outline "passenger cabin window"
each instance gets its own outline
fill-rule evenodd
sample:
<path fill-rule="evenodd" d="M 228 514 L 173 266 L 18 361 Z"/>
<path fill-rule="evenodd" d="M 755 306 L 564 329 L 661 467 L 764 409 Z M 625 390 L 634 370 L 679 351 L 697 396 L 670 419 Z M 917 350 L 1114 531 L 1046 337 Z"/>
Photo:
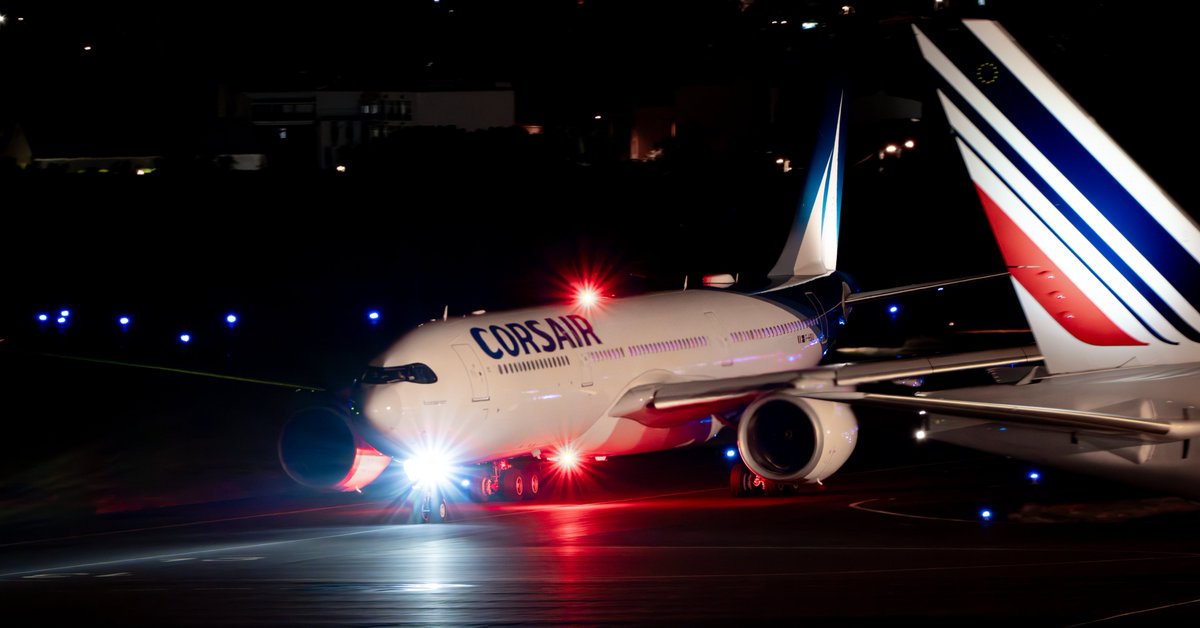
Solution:
<path fill-rule="evenodd" d="M 364 384 L 386 384 L 398 382 L 409 382 L 421 384 L 429 384 L 437 382 L 437 376 L 427 365 L 420 363 L 413 363 L 407 365 L 386 367 L 368 366 L 360 377 L 360 382 Z"/>

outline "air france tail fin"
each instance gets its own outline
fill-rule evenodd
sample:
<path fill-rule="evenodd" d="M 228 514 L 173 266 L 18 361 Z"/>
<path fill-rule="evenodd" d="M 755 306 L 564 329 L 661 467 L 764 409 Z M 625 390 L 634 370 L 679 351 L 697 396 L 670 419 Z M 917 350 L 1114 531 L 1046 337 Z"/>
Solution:
<path fill-rule="evenodd" d="M 831 92 L 809 168 L 805 185 L 788 239 L 779 258 L 770 272 L 771 290 L 781 289 L 827 275 L 836 270 L 845 150 L 846 94 L 844 90 L 838 89 Z"/>
<path fill-rule="evenodd" d="M 1013 285 L 1049 371 L 1057 373 L 1130 366 L 1200 361 L 1200 229 L 995 21 L 962 20 L 963 28 L 934 33 L 912 26 L 922 55 L 940 77 L 939 97 L 1012 278 Z"/>

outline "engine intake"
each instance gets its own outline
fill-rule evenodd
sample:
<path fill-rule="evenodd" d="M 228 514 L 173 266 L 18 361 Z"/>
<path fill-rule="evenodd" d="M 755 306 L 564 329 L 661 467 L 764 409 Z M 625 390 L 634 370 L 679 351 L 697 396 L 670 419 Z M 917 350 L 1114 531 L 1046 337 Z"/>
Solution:
<path fill-rule="evenodd" d="M 335 407 L 315 406 L 300 410 L 290 418 L 281 432 L 278 443 L 278 453 L 281 464 L 289 476 L 299 483 L 313 488 L 342 491 L 359 490 L 376 479 L 390 464 L 391 458 L 372 447 L 352 427 L 348 412 Z"/>
<path fill-rule="evenodd" d="M 756 400 L 743 412 L 738 424 L 738 445 L 742 459 L 750 470 L 769 480 L 795 484 L 819 482 L 840 469 L 853 451 L 857 441 L 857 422 L 849 406 L 831 401 L 806 399 L 783 393 L 776 393 Z"/>

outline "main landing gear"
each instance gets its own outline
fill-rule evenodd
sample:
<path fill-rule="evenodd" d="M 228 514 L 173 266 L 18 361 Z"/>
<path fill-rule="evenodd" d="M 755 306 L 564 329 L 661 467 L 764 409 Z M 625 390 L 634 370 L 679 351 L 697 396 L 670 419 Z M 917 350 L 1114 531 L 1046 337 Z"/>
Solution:
<path fill-rule="evenodd" d="M 730 470 L 730 489 L 733 497 L 744 497 L 760 495 L 773 496 L 784 495 L 792 489 L 792 485 L 771 480 L 760 476 L 751 471 L 743 462 L 737 461 Z"/>
<path fill-rule="evenodd" d="M 474 501 L 483 502 L 499 498 L 515 501 L 534 499 L 540 493 L 543 475 L 540 463 L 534 462 L 522 465 L 515 465 L 506 459 L 481 465 L 471 479 L 470 496 Z"/>

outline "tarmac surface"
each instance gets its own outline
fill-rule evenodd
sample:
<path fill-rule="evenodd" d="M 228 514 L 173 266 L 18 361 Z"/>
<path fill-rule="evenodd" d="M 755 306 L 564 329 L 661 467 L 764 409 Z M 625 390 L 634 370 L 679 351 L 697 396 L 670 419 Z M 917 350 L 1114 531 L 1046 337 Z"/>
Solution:
<path fill-rule="evenodd" d="M 719 449 L 700 448 L 600 462 L 573 481 L 559 481 L 535 501 L 474 503 L 451 496 L 448 522 L 421 524 L 410 493 L 318 494 L 282 489 L 275 495 L 119 512 L 56 521 L 32 520 L 6 527 L 0 550 L 0 605 L 34 624 L 97 623 L 198 626 L 583 625 L 834 625 L 906 622 L 941 625 L 990 624 L 1056 626 L 1157 624 L 1200 616 L 1200 543 L 1193 532 L 1200 521 L 1200 503 L 1149 495 L 1052 473 L 1033 485 L 1016 462 L 947 449 L 916 455 L 911 465 L 852 469 L 814 490 L 782 497 L 732 498 L 723 482 L 728 465 Z"/>

